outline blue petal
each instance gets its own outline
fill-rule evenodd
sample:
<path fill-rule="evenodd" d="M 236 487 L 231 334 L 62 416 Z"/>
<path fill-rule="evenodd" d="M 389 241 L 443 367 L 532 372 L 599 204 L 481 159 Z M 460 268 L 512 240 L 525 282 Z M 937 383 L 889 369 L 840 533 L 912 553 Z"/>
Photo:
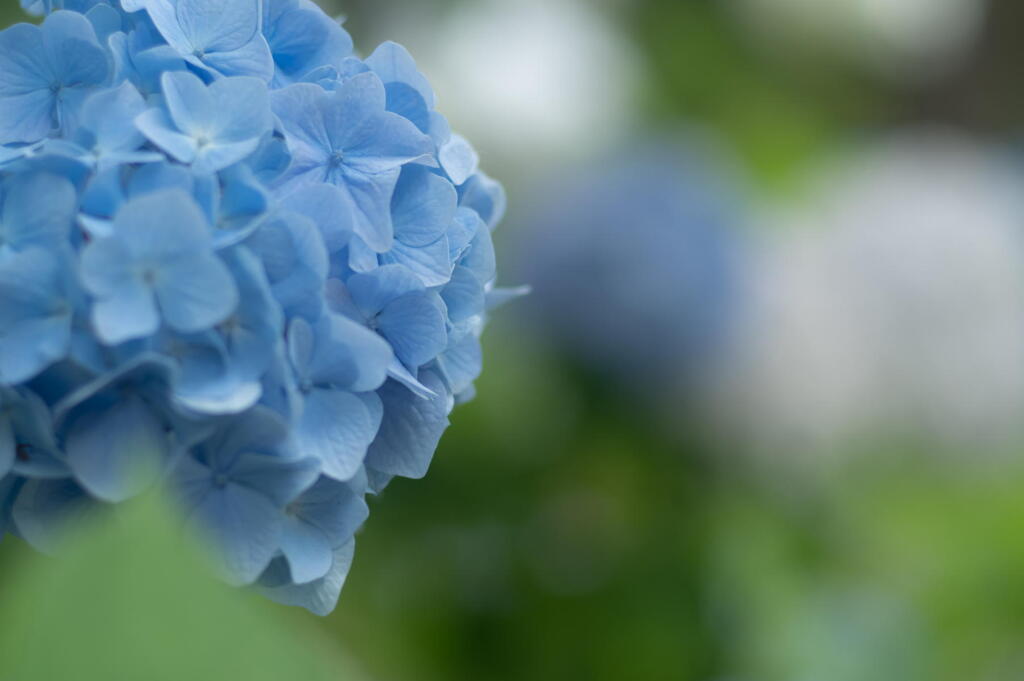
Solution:
<path fill-rule="evenodd" d="M 314 6 L 301 6 L 295 1 L 270 0 L 265 8 L 264 32 L 270 45 L 279 72 L 282 76 L 296 78 L 321 65 L 339 63 L 352 52 L 352 41 L 346 31 L 335 21 L 326 16 L 320 9 Z"/>
<path fill-rule="evenodd" d="M 434 372 L 421 372 L 420 380 L 437 394 L 432 399 L 423 399 L 411 394 L 405 387 L 393 381 L 386 383 L 378 392 L 384 405 L 384 417 L 378 434 L 370 448 L 366 458 L 366 466 L 386 474 L 411 478 L 420 478 L 425 475 L 443 432 L 449 424 L 448 415 L 452 407 L 452 402 L 443 381 Z"/>
<path fill-rule="evenodd" d="M 453 393 L 458 394 L 468 389 L 480 374 L 482 367 L 482 354 L 479 341 L 473 334 L 468 334 L 446 350 L 438 360 Z"/>
<path fill-rule="evenodd" d="M 260 0 L 219 0 L 215 4 L 205 0 L 176 0 L 176 18 L 182 32 L 188 39 L 192 47 L 211 52 L 221 52 L 237 50 L 252 40 L 259 28 L 260 8 Z"/>
<path fill-rule="evenodd" d="M 132 497 L 147 489 L 162 472 L 170 453 L 163 423 L 150 406 L 137 396 L 131 396 L 100 411 L 89 411 L 79 416 L 71 426 L 66 438 L 66 447 L 69 464 L 78 481 L 96 497 L 111 502 L 120 502 Z"/>
<path fill-rule="evenodd" d="M 319 476 L 320 464 L 316 458 L 306 458 L 294 461 L 284 460 L 278 457 L 251 454 L 240 457 L 230 471 L 232 481 L 261 493 L 282 508 L 312 486 Z"/>
<path fill-rule="evenodd" d="M 322 477 L 289 506 L 288 512 L 297 519 L 320 530 L 332 549 L 347 543 L 369 515 L 369 511 L 363 496 L 355 490 L 353 483 L 345 483 L 326 477 Z"/>
<path fill-rule="evenodd" d="M 379 402 L 375 405 L 376 396 L 371 394 L 356 394 L 338 390 L 314 389 L 306 395 L 303 411 L 295 433 L 297 450 L 304 456 L 313 456 L 321 461 L 324 474 L 338 480 L 350 480 L 358 471 L 380 424 Z"/>
<path fill-rule="evenodd" d="M 11 510 L 11 515 L 20 536 L 39 551 L 50 554 L 57 553 L 73 534 L 77 527 L 97 505 L 72 479 L 50 480 L 30 479 L 23 484 L 18 493 Z"/>
<path fill-rule="evenodd" d="M 334 610 L 351 565 L 354 553 L 355 541 L 353 540 L 333 552 L 333 563 L 328 574 L 323 578 L 307 584 L 292 584 L 282 580 L 272 586 L 261 586 L 260 591 L 271 599 L 282 604 L 303 607 L 320 616 L 326 616 Z"/>
<path fill-rule="evenodd" d="M 6 241 L 12 248 L 19 249 L 32 244 L 53 248 L 62 243 L 69 237 L 74 218 L 77 211 L 77 198 L 75 188 L 67 179 L 52 174 L 39 172 L 15 175 L 4 186 L 5 199 L 0 227 L 0 241 Z"/>
<path fill-rule="evenodd" d="M 501 185 L 482 172 L 478 172 L 459 187 L 460 199 L 460 205 L 472 209 L 493 229 L 502 218 L 506 209 L 507 202 L 505 192 Z"/>
<path fill-rule="evenodd" d="M 435 107 L 434 94 L 425 76 L 417 70 L 415 61 L 405 48 L 394 42 L 388 41 L 381 44 L 366 60 L 366 64 L 378 75 L 385 86 L 387 94 L 387 110 L 401 115 L 416 124 L 421 131 L 426 132 L 429 124 L 430 111 Z"/>
<path fill-rule="evenodd" d="M 456 185 L 460 185 L 467 181 L 477 170 L 479 162 L 479 157 L 467 140 L 460 135 L 452 134 L 448 141 L 439 148 L 439 158 L 442 168 Z"/>
<path fill-rule="evenodd" d="M 42 26 L 42 37 L 47 60 L 59 84 L 65 87 L 95 86 L 100 84 L 106 80 L 109 69 L 106 53 L 96 40 L 94 29 L 89 21 L 79 13 L 67 11 L 57 11 L 48 16 Z"/>
<path fill-rule="evenodd" d="M 463 266 L 459 266 L 454 269 L 451 280 L 444 288 L 441 293 L 446 306 L 449 318 L 453 323 L 458 323 L 485 312 L 485 298 L 484 287 L 471 270 Z"/>
<path fill-rule="evenodd" d="M 324 122 L 324 112 L 328 105 L 328 93 L 315 84 L 300 83 L 272 93 L 271 98 L 272 109 L 283 125 L 293 152 L 297 151 L 296 146 L 320 151 L 320 161 L 326 161 L 326 155 L 322 151 L 330 148 L 331 144 Z M 312 158 L 313 152 L 306 151 Z"/>
<path fill-rule="evenodd" d="M 10 399 L 8 407 L 12 409 L 10 417 L 18 446 L 16 459 L 13 464 L 14 473 L 21 476 L 36 478 L 65 478 L 71 475 L 64 456 L 58 449 L 50 411 L 41 398 L 31 391 L 18 389 Z"/>
<path fill-rule="evenodd" d="M 204 64 L 225 76 L 249 76 L 257 78 L 264 82 L 270 81 L 274 72 L 274 65 L 270 48 L 263 36 L 257 34 L 253 39 L 238 49 L 230 51 L 212 52 L 206 54 L 203 58 Z"/>
<path fill-rule="evenodd" d="M 424 291 L 424 287 L 417 277 L 400 265 L 385 265 L 371 272 L 356 274 L 347 279 L 346 285 L 353 300 L 362 314 L 369 318 L 376 316 L 392 301 L 407 294 Z"/>
<path fill-rule="evenodd" d="M 450 247 L 447 237 L 443 237 L 432 244 L 420 247 L 408 246 L 397 240 L 390 251 L 380 255 L 381 264 L 394 264 L 402 266 L 417 277 L 424 286 L 430 287 L 441 286 L 450 280 L 452 272 L 452 264 L 450 258 Z"/>
<path fill-rule="evenodd" d="M 409 246 L 424 246 L 435 242 L 443 236 L 454 218 L 458 199 L 456 191 L 450 182 L 419 165 L 412 165 L 404 167 L 395 190 L 391 210 L 396 239 Z"/>
<path fill-rule="evenodd" d="M 125 288 L 118 296 L 96 301 L 92 311 L 92 321 L 100 341 L 108 345 L 115 345 L 131 339 L 145 337 L 154 333 L 159 328 L 159 317 L 154 296 L 150 290 L 134 286 L 127 281 Z"/>
<path fill-rule="evenodd" d="M 250 584 L 258 578 L 278 549 L 282 516 L 279 508 L 263 495 L 245 487 L 229 483 L 222 488 L 217 488 L 206 494 L 192 513 L 190 523 L 194 532 L 209 541 L 216 567 L 226 581 L 236 585 Z"/>
<path fill-rule="evenodd" d="M 461 258 L 460 264 L 473 272 L 474 276 L 482 283 L 492 282 L 496 276 L 496 262 L 493 242 L 490 232 L 485 229 L 480 229 Z"/>
<path fill-rule="evenodd" d="M 208 122 L 212 137 L 219 143 L 235 143 L 257 139 L 270 132 L 272 124 L 269 95 L 266 85 L 260 79 L 249 77 L 231 77 L 217 80 L 209 86 L 209 94 L 213 101 L 219 103 Z"/>
<path fill-rule="evenodd" d="M 194 159 L 198 149 L 198 145 L 194 138 L 180 132 L 174 125 L 169 115 L 161 109 L 150 109 L 137 116 L 134 120 L 134 124 L 139 131 L 155 145 L 169 154 L 177 160 L 184 163 L 191 163 Z"/>
<path fill-rule="evenodd" d="M 334 314 L 325 314 L 315 328 L 316 346 L 307 370 L 309 380 L 316 385 L 326 385 L 343 388 L 357 392 L 373 391 L 384 382 L 392 353 L 388 343 L 368 328 L 348 318 Z"/>
<path fill-rule="evenodd" d="M 86 100 L 80 118 L 80 124 L 95 136 L 95 149 L 101 153 L 109 153 L 117 151 L 128 151 L 138 149 L 145 141 L 144 136 L 139 133 L 131 122 L 146 109 L 145 102 L 135 87 L 129 82 L 124 82 L 119 87 L 94 94 Z"/>
<path fill-rule="evenodd" d="M 53 114 L 54 95 L 49 87 L 54 75 L 46 66 L 41 28 L 27 24 L 18 24 L 0 32 L 0 111 L 0 143 L 35 142 L 45 137 L 54 125 Z"/>
<path fill-rule="evenodd" d="M 284 520 L 280 540 L 280 549 L 289 564 L 291 579 L 295 584 L 304 584 L 324 577 L 329 571 L 333 562 L 332 548 L 323 531 L 292 515 L 288 515 Z"/>
<path fill-rule="evenodd" d="M 182 332 L 194 332 L 210 328 L 228 317 L 238 304 L 238 293 L 233 278 L 224 263 L 215 255 L 207 253 L 198 253 L 187 259 L 181 259 L 164 266 L 165 275 L 155 287 L 155 293 L 164 317 L 170 326 Z"/>
<path fill-rule="evenodd" d="M 178 130 L 187 135 L 194 137 L 206 130 L 217 114 L 218 107 L 226 106 L 224 102 L 216 101 L 212 94 L 198 77 L 188 71 L 178 71 L 164 74 L 160 79 L 165 102 L 171 119 Z"/>
<path fill-rule="evenodd" d="M 283 206 L 310 219 L 319 229 L 323 237 L 324 243 L 329 253 L 333 253 L 344 247 L 348 242 L 354 227 L 354 207 L 350 198 L 336 188 L 326 184 L 313 184 L 301 188 L 289 194 L 282 202 Z"/>
<path fill-rule="evenodd" d="M 407 294 L 389 303 L 378 317 L 378 329 L 388 340 L 392 346 L 396 355 L 407 367 L 416 368 L 431 360 L 444 350 L 447 343 L 447 335 L 444 311 L 436 295 L 432 293 L 423 292 Z"/>
<path fill-rule="evenodd" d="M 18 443 L 16 441 L 13 426 L 9 417 L 4 416 L 0 418 L 0 479 L 6 476 L 10 471 L 15 461 Z"/>
<path fill-rule="evenodd" d="M 399 175 L 399 169 L 369 173 L 365 173 L 354 169 L 342 171 L 342 178 L 338 187 L 351 201 L 355 209 L 353 215 L 353 230 L 370 248 L 379 253 L 385 252 L 392 247 L 394 236 L 390 210 L 390 204 Z"/>
<path fill-rule="evenodd" d="M 73 305 L 65 264 L 57 257 L 41 249 L 31 249 L 11 257 L 0 264 L 0 382 L 11 384 L 20 383 L 34 376 L 50 364 L 64 357 L 68 353 Z"/>

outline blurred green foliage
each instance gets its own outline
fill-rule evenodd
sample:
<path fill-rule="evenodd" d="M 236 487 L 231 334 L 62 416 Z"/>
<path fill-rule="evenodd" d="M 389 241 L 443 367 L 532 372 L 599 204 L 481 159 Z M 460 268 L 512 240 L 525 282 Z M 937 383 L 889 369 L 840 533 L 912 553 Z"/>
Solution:
<path fill-rule="evenodd" d="M 96 524 L 79 527 L 72 542 L 58 560 L 22 551 L 5 565 L 4 579 L 0 583 L 0 679 L 7 681 L 159 681 L 243 679 L 273 681 L 294 678 L 310 681 L 357 681 L 362 678 L 310 622 L 253 594 L 228 588 L 214 579 L 195 548 L 183 542 L 177 514 L 154 496 L 128 504 Z"/>
<path fill-rule="evenodd" d="M 477 401 L 460 408 L 426 479 L 396 482 L 376 503 L 338 611 L 324 622 L 380 679 L 620 679 L 804 681 L 958 681 L 966 678 L 1005 681 L 1017 678 L 1024 632 L 1024 469 L 1015 466 L 964 473 L 959 464 L 944 465 L 914 447 L 856 452 L 858 462 L 822 480 L 764 480 L 732 453 L 719 451 L 699 437 L 683 442 L 660 431 L 634 401 L 501 327 L 488 338 L 488 364 Z"/>

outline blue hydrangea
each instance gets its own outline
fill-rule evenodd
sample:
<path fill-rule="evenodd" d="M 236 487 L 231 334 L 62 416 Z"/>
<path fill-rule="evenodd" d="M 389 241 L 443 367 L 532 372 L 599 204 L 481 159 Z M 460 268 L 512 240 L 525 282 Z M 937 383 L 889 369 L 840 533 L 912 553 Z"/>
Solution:
<path fill-rule="evenodd" d="M 631 396 L 663 395 L 667 391 L 693 385 L 728 340 L 740 300 L 738 278 L 742 265 L 742 201 L 718 154 L 695 140 L 654 139 L 633 144 L 625 161 L 619 152 L 612 162 L 599 162 L 546 181 L 545 193 L 531 212 L 515 247 L 516 275 L 526 277 L 536 292 L 521 310 L 551 344 L 588 369 L 633 391 Z M 457 271 L 444 297 L 462 289 Z"/>
<path fill-rule="evenodd" d="M 501 187 L 478 170 L 474 149 L 447 126 L 428 83 L 404 48 L 385 42 L 364 61 L 353 54 L 350 35 L 309 0 L 21 0 L 24 9 L 45 17 L 39 25 L 19 24 L 0 32 L 0 533 L 13 532 L 43 551 L 58 550 L 70 519 L 164 486 L 179 501 L 188 527 L 212 547 L 216 564 L 229 583 L 254 586 L 274 599 L 324 613 L 333 609 L 352 558 L 355 533 L 368 515 L 365 495 L 379 492 L 394 476 L 423 477 L 455 404 L 469 398 L 479 369 L 479 338 L 489 304 L 509 297 L 496 288 L 491 232 L 505 208 Z"/>

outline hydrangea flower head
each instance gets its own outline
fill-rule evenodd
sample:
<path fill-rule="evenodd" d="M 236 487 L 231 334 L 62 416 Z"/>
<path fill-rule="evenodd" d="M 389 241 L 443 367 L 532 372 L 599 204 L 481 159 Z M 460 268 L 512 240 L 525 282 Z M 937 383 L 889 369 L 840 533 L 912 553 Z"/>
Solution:
<path fill-rule="evenodd" d="M 366 494 L 379 492 L 395 476 L 424 476 L 454 404 L 469 398 L 479 369 L 479 338 L 489 303 L 509 297 L 496 288 L 491 232 L 504 211 L 502 188 L 478 170 L 478 156 L 437 111 L 430 86 L 404 48 L 387 42 L 364 61 L 353 54 L 350 35 L 309 0 L 22 0 L 25 10 L 44 16 L 40 25 L 19 24 L 0 32 L 0 526 L 47 552 L 58 549 L 69 519 L 164 485 L 179 500 L 189 527 L 209 543 L 227 582 L 255 586 L 274 599 L 324 613 L 332 610 L 352 559 L 355 532 L 367 517 Z"/>
<path fill-rule="evenodd" d="M 531 319 L 556 348 L 591 370 L 642 395 L 663 394 L 678 380 L 689 384 L 715 360 L 721 346 L 728 340 L 738 305 L 737 284 L 743 253 L 739 231 L 742 213 L 737 191 L 718 156 L 700 144 L 658 139 L 638 142 L 629 152 L 630 160 L 594 163 L 548 183 L 547 194 L 534 210 L 516 251 L 518 268 L 537 290 L 526 307 Z"/>

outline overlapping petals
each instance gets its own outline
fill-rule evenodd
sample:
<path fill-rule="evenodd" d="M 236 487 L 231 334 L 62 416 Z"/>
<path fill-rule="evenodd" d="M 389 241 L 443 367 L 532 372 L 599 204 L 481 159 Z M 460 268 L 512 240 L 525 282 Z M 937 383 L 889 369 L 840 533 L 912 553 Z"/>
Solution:
<path fill-rule="evenodd" d="M 427 81 L 403 47 L 387 42 L 364 61 L 353 55 L 349 34 L 308 0 L 22 0 L 24 9 L 46 17 L 40 25 L 19 24 L 0 33 L 0 532 L 14 532 L 44 552 L 60 551 L 69 519 L 164 486 L 179 500 L 186 526 L 208 543 L 224 580 L 255 586 L 272 598 L 325 614 L 333 608 L 352 559 L 355 534 L 368 515 L 365 495 L 379 492 L 393 476 L 423 477 L 455 404 L 469 397 L 479 368 L 479 341 L 488 299 L 497 300 L 491 232 L 504 210 L 501 187 L 479 172 L 473 148 L 449 129 Z"/>

